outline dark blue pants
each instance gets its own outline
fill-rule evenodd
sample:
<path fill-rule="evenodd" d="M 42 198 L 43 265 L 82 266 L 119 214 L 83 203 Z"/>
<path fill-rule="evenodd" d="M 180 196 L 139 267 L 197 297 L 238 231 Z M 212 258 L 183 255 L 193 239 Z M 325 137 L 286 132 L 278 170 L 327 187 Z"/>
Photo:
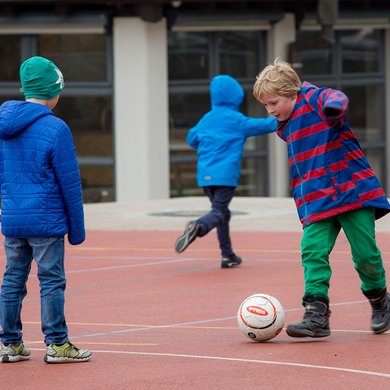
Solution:
<path fill-rule="evenodd" d="M 229 222 L 231 217 L 231 213 L 228 207 L 234 195 L 235 187 L 217 186 L 208 186 L 203 188 L 204 192 L 210 200 L 211 204 L 211 211 L 197 220 L 200 230 L 198 234 L 200 237 L 205 235 L 214 228 L 217 228 L 217 235 L 221 251 L 223 257 L 234 255 L 229 231 Z"/>

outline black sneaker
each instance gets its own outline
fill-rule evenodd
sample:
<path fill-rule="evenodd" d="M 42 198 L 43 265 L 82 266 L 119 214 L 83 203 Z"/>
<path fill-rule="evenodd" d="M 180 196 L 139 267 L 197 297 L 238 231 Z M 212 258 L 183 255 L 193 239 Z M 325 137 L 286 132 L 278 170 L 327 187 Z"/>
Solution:
<path fill-rule="evenodd" d="M 186 225 L 184 232 L 177 240 L 175 246 L 175 248 L 176 252 L 181 253 L 195 240 L 198 234 L 199 230 L 199 225 L 197 225 L 196 221 L 189 221 Z"/>
<path fill-rule="evenodd" d="M 390 329 L 390 294 L 385 290 L 376 297 L 368 298 L 372 308 L 372 314 L 371 323 L 372 329 L 375 334 L 380 334 L 385 332 Z"/>
<path fill-rule="evenodd" d="M 234 254 L 235 255 L 223 257 L 221 261 L 221 268 L 231 268 L 239 265 L 242 263 L 242 259 Z"/>
<path fill-rule="evenodd" d="M 294 324 L 288 325 L 286 330 L 287 334 L 291 337 L 325 337 L 330 335 L 329 320 L 330 315 L 330 311 L 328 306 L 325 302 L 319 301 L 313 299 L 309 301 L 305 302 L 305 313 L 302 321 L 298 323 Z"/>

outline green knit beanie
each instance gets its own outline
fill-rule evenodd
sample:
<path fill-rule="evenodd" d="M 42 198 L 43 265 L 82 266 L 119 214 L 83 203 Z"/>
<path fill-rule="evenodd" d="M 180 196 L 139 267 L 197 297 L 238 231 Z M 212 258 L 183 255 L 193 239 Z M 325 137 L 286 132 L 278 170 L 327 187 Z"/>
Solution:
<path fill-rule="evenodd" d="M 59 95 L 65 84 L 62 73 L 54 63 L 45 58 L 38 56 L 34 56 L 23 62 L 20 67 L 20 78 L 22 86 L 22 91 L 26 99 L 31 98 L 35 98 L 49 100 Z"/>

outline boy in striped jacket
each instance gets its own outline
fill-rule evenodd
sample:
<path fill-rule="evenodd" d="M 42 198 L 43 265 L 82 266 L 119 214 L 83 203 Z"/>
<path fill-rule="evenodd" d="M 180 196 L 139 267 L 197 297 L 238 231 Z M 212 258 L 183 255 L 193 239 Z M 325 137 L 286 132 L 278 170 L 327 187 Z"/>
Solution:
<path fill-rule="evenodd" d="M 319 88 L 307 82 L 301 83 L 299 77 L 291 65 L 277 59 L 273 64 L 268 66 L 258 75 L 253 90 L 255 98 L 263 104 L 269 113 L 277 118 L 278 122 L 277 134 L 287 143 L 292 193 L 303 228 L 303 234 L 301 244 L 301 258 L 304 271 L 305 288 L 302 303 L 305 308 L 305 312 L 302 322 L 287 326 L 287 334 L 292 337 L 325 337 L 330 335 L 329 322 L 330 313 L 328 292 L 331 273 L 329 257 L 339 233 L 342 228 L 351 246 L 353 262 L 361 281 L 361 291 L 368 299 L 372 308 L 371 326 L 374 333 L 379 334 L 390 329 L 390 295 L 387 291 L 385 271 L 380 250 L 376 246 L 375 231 L 375 220 L 390 212 L 390 205 L 380 184 L 363 153 L 347 122 L 348 99 L 344 93 L 330 88 Z"/>

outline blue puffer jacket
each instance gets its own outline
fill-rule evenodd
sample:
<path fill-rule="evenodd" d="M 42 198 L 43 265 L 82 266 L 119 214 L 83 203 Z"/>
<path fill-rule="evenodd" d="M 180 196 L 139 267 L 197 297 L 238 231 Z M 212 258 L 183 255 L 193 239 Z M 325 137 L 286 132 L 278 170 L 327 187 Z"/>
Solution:
<path fill-rule="evenodd" d="M 276 131 L 277 123 L 276 118 L 254 118 L 246 116 L 238 111 L 244 97 L 244 91 L 238 82 L 233 78 L 227 75 L 220 75 L 212 78 L 210 89 L 212 107 L 189 132 L 187 136 L 187 142 L 192 148 L 197 149 L 198 160 L 197 171 L 198 186 L 237 186 L 240 175 L 242 155 L 246 139 L 251 136 L 261 135 Z"/>
<path fill-rule="evenodd" d="M 20 101 L 9 101 L 0 106 L 0 127 L 1 157 L 0 176 L 2 203 L 2 232 L 5 236 L 20 238 L 63 236 L 68 233 L 68 241 L 75 246 L 85 240 L 84 218 L 80 177 L 75 148 L 69 127 L 46 107 L 36 103 Z"/>

